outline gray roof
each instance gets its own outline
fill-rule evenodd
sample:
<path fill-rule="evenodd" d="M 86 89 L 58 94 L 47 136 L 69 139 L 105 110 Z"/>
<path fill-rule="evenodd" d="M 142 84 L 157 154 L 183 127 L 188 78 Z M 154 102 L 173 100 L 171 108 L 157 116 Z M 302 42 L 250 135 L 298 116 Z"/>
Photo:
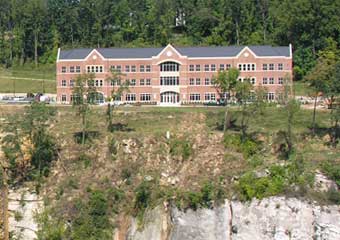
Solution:
<path fill-rule="evenodd" d="M 176 50 L 181 54 L 185 56 L 192 57 L 234 57 L 238 55 L 242 50 L 246 46 L 227 46 L 223 47 L 176 47 Z M 152 56 L 156 56 L 165 48 L 98 48 L 97 51 L 105 58 L 127 59 L 132 58 L 151 58 Z M 288 46 L 281 47 L 265 46 L 247 46 L 258 56 L 277 56 L 290 57 L 290 47 Z M 85 59 L 90 53 L 94 49 L 86 48 L 88 49 L 83 49 L 61 50 L 60 52 L 59 59 L 63 60 L 74 59 Z"/>

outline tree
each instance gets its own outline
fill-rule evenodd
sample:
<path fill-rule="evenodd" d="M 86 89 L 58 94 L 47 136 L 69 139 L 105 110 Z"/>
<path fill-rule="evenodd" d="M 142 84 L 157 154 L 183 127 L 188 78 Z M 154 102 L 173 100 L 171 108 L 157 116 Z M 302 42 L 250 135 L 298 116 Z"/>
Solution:
<path fill-rule="evenodd" d="M 81 118 L 81 141 L 82 145 L 84 145 L 86 140 L 86 135 L 88 123 L 88 115 L 90 111 L 90 104 L 93 104 L 95 102 L 95 98 L 97 93 L 96 88 L 94 84 L 94 74 L 83 74 L 78 76 L 76 79 L 75 85 L 72 92 L 73 96 L 73 106 L 77 109 L 77 113 Z"/>
<path fill-rule="evenodd" d="M 253 111 L 249 111 L 248 105 L 251 100 L 252 96 L 252 92 L 251 92 L 253 88 L 252 84 L 250 83 L 250 79 L 244 79 L 244 81 L 242 82 L 237 82 L 235 89 L 235 96 L 237 100 L 241 107 L 241 126 L 242 136 L 241 140 L 244 141 L 246 140 L 246 132 L 248 124 L 248 121 L 250 116 Z M 252 110 L 256 110 L 253 107 Z"/>
<path fill-rule="evenodd" d="M 309 83 L 309 85 L 314 91 L 314 105 L 312 125 L 312 131 L 313 135 L 315 134 L 316 122 L 316 107 L 318 95 L 321 94 L 328 98 L 328 102 L 331 108 L 333 103 L 336 99 L 336 96 L 339 95 L 340 89 L 340 85 L 339 81 L 340 77 L 339 68 L 340 61 L 339 56 L 340 52 L 337 48 L 335 43 L 330 40 L 330 45 L 326 50 L 319 53 L 319 57 L 315 66 L 304 79 Z"/>
<path fill-rule="evenodd" d="M 290 77 L 286 76 L 284 79 L 283 87 L 283 91 L 280 93 L 280 97 L 279 101 L 281 104 L 286 115 L 286 129 L 282 131 L 279 132 L 278 137 L 280 138 L 284 138 L 287 148 L 285 153 L 288 158 L 293 152 L 294 150 L 294 145 L 293 138 L 294 140 L 293 129 L 296 115 L 300 110 L 300 103 L 296 100 L 292 94 L 292 82 Z"/>
<path fill-rule="evenodd" d="M 108 130 L 111 131 L 113 130 L 112 114 L 114 109 L 114 104 L 110 104 L 113 102 L 111 101 L 120 100 L 124 92 L 128 92 L 129 90 L 129 82 L 127 81 L 122 82 L 122 76 L 125 76 L 119 71 L 117 71 L 113 69 L 111 71 L 111 76 L 106 79 L 107 84 L 109 84 L 113 86 L 109 96 L 108 99 L 109 102 L 107 106 L 107 114 Z"/>
<path fill-rule="evenodd" d="M 224 128 L 223 126 L 224 133 L 226 133 L 226 131 L 230 126 L 230 117 L 228 114 L 228 98 L 230 98 L 232 93 L 236 86 L 238 78 L 240 73 L 238 69 L 234 68 L 231 68 L 227 71 L 219 71 L 217 75 L 213 77 L 212 81 L 221 98 L 223 98 L 224 99 L 225 107 Z"/>

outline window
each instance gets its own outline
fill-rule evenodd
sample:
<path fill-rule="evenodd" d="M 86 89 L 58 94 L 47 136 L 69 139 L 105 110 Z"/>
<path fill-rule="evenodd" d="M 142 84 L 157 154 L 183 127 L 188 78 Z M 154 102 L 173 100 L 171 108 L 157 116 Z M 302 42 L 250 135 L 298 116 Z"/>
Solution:
<path fill-rule="evenodd" d="M 169 76 L 171 77 L 161 77 L 161 83 L 160 81 L 161 85 L 169 86 L 178 85 L 179 85 L 179 77 L 175 77 Z"/>
<path fill-rule="evenodd" d="M 199 65 L 196 65 L 196 70 L 197 72 L 201 71 L 201 65 L 197 64 Z"/>
<path fill-rule="evenodd" d="M 127 95 L 126 93 L 126 101 L 129 102 L 135 102 L 136 100 L 136 94 L 132 93 L 128 93 Z"/>
<path fill-rule="evenodd" d="M 200 78 L 196 78 L 196 85 L 201 85 L 201 79 Z"/>
<path fill-rule="evenodd" d="M 160 67 L 161 72 L 178 72 L 179 70 L 179 64 L 174 62 L 165 62 L 161 64 Z"/>
<path fill-rule="evenodd" d="M 282 71 L 283 69 L 283 65 L 284 64 L 280 63 L 278 65 L 278 70 Z"/>
<path fill-rule="evenodd" d="M 91 66 L 87 66 L 87 72 L 96 73 L 103 72 L 103 66 L 97 65 L 89 65 Z"/>
<path fill-rule="evenodd" d="M 209 78 L 205 78 L 205 85 L 210 85 L 211 83 L 210 79 Z"/>
<path fill-rule="evenodd" d="M 140 86 L 144 86 L 145 84 L 145 79 L 140 79 Z"/>
<path fill-rule="evenodd" d="M 205 101 L 215 101 L 216 100 L 216 96 L 215 93 L 205 93 Z"/>
<path fill-rule="evenodd" d="M 130 84 L 131 86 L 135 86 L 136 84 L 136 79 L 131 79 Z"/>
<path fill-rule="evenodd" d="M 79 73 L 81 72 L 81 67 L 80 66 L 76 66 L 76 72 Z"/>
<path fill-rule="evenodd" d="M 219 70 L 222 71 L 226 70 L 225 69 L 225 65 L 224 64 L 220 64 Z"/>
<path fill-rule="evenodd" d="M 121 79 L 114 79 L 116 80 L 111 80 L 110 85 L 111 86 L 117 86 L 121 85 Z"/>
<path fill-rule="evenodd" d="M 204 67 L 204 71 L 207 71 L 205 72 L 209 71 L 209 65 L 207 63 Z"/>
<path fill-rule="evenodd" d="M 283 83 L 283 79 L 284 78 L 280 77 L 278 79 L 278 84 L 282 85 Z"/>
<path fill-rule="evenodd" d="M 140 67 L 140 72 L 145 72 L 145 67 L 146 66 L 142 65 Z"/>
<path fill-rule="evenodd" d="M 75 72 L 75 67 L 73 66 L 70 67 L 70 72 L 73 73 Z"/>
<path fill-rule="evenodd" d="M 68 86 L 67 85 L 67 81 L 66 80 L 62 80 L 61 86 L 64 87 Z"/>
<path fill-rule="evenodd" d="M 125 72 L 130 72 L 130 67 L 131 66 L 127 65 L 125 67 Z"/>
<path fill-rule="evenodd" d="M 274 70 L 274 64 L 269 64 L 269 70 Z"/>
<path fill-rule="evenodd" d="M 242 78 L 238 78 L 239 83 L 240 82 L 243 82 L 243 79 Z"/>
<path fill-rule="evenodd" d="M 263 83 L 262 81 L 263 85 L 269 84 L 268 83 L 268 78 L 264 77 L 266 78 L 263 78 Z"/>
<path fill-rule="evenodd" d="M 194 78 L 190 78 L 189 83 L 191 85 L 195 85 L 195 83 Z"/>
<path fill-rule="evenodd" d="M 77 96 L 78 95 L 71 94 L 70 97 L 70 102 L 73 103 L 74 103 Z"/>
<path fill-rule="evenodd" d="M 226 64 L 226 70 L 229 70 L 231 68 L 231 64 Z"/>
<path fill-rule="evenodd" d="M 272 101 L 275 100 L 275 94 L 276 93 L 270 92 L 266 94 L 266 98 L 268 101 Z"/>
<path fill-rule="evenodd" d="M 147 94 L 149 93 L 145 94 L 140 94 L 140 101 L 144 102 L 148 102 L 151 101 L 151 94 Z"/>
<path fill-rule="evenodd" d="M 256 81 L 256 79 L 254 77 L 250 79 L 250 83 L 253 85 L 255 85 Z"/>
<path fill-rule="evenodd" d="M 146 85 L 149 86 L 151 85 L 151 79 L 146 79 Z"/>
<path fill-rule="evenodd" d="M 238 64 L 238 67 L 240 71 L 255 71 L 256 67 L 255 69 L 255 64 L 251 63 L 246 63 L 248 64 Z M 228 69 L 231 67 L 229 63 Z"/>
<path fill-rule="evenodd" d="M 62 73 L 66 73 L 67 69 L 66 67 L 62 67 Z"/>
<path fill-rule="evenodd" d="M 146 67 L 146 72 L 151 72 L 151 67 L 152 66 L 148 65 Z"/>
<path fill-rule="evenodd" d="M 189 71 L 192 71 L 190 72 L 194 71 L 194 65 L 190 65 L 189 67 Z"/>
<path fill-rule="evenodd" d="M 117 65 L 116 67 L 116 71 L 119 72 L 123 71 L 122 70 L 122 66 L 121 65 Z"/>
<path fill-rule="evenodd" d="M 267 64 L 263 64 L 262 67 L 263 70 L 266 71 L 268 70 L 268 65 Z"/>
<path fill-rule="evenodd" d="M 71 79 L 70 81 L 70 85 L 69 83 L 70 87 L 74 87 L 75 82 L 76 81 Z"/>
<path fill-rule="evenodd" d="M 61 97 L 61 101 L 64 102 L 68 101 L 67 100 L 67 96 L 66 95 L 62 95 Z"/>
<path fill-rule="evenodd" d="M 103 80 L 95 80 L 95 86 L 99 87 L 103 86 Z"/>
<path fill-rule="evenodd" d="M 271 77 L 269 79 L 269 84 L 274 84 L 274 79 L 275 78 Z"/>
<path fill-rule="evenodd" d="M 133 65 L 131 67 L 131 72 L 136 72 L 136 67 L 137 66 Z"/>
<path fill-rule="evenodd" d="M 213 64 L 211 66 L 211 71 L 216 71 L 216 66 L 217 65 Z"/>
<path fill-rule="evenodd" d="M 194 93 L 190 94 L 190 98 L 189 96 L 190 101 L 200 101 L 201 97 L 200 99 L 200 94 L 198 93 Z"/>

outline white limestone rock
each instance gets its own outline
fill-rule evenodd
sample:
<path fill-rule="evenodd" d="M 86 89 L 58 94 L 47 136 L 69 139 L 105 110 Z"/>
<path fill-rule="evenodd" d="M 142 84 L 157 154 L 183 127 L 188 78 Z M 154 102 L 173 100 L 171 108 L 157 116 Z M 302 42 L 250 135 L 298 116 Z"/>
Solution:
<path fill-rule="evenodd" d="M 36 239 L 36 233 L 38 230 L 38 226 L 34 218 L 36 213 L 42 208 L 43 202 L 38 197 L 35 193 L 31 193 L 26 189 L 21 189 L 14 191 L 10 191 L 9 196 L 9 204 L 8 208 L 11 213 L 9 220 L 9 230 L 14 233 L 15 237 L 19 239 L 32 240 Z M 15 220 L 15 213 L 21 218 Z"/>
<path fill-rule="evenodd" d="M 314 225 L 315 229 L 315 236 L 313 240 L 339 240 L 340 238 L 340 206 L 327 206 L 325 207 L 315 207 L 314 209 L 315 221 Z"/>
<path fill-rule="evenodd" d="M 273 197 L 261 201 L 255 200 L 249 203 L 232 202 L 232 206 L 233 216 L 232 223 L 234 231 L 232 235 L 232 240 L 246 240 L 250 239 L 255 240 L 303 240 L 312 239 L 313 233 L 314 232 L 313 225 L 314 218 L 312 206 L 306 203 L 296 199 L 287 199 L 280 197 Z"/>
<path fill-rule="evenodd" d="M 231 217 L 230 206 L 229 201 L 226 201 L 224 205 L 217 207 L 213 209 L 198 209 L 197 211 L 189 210 L 185 212 L 180 211 L 176 208 L 172 208 L 172 230 L 169 239 L 174 240 L 230 240 L 230 223 Z"/>
<path fill-rule="evenodd" d="M 136 219 L 132 219 L 132 220 L 127 236 L 126 240 L 166 240 L 168 233 L 168 214 L 163 210 L 162 206 L 159 206 L 154 209 L 145 213 L 143 223 L 143 225 L 140 230 Z"/>

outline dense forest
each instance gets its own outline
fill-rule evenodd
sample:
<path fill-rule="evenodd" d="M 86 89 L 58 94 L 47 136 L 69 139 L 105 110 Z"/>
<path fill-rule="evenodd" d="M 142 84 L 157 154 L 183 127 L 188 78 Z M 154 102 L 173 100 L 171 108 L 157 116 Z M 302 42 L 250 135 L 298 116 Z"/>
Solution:
<path fill-rule="evenodd" d="M 170 42 L 178 46 L 197 45 L 231 45 L 260 44 L 283 45 L 293 44 L 295 55 L 295 79 L 301 79 L 314 65 L 319 51 L 325 49 L 330 42 L 340 44 L 340 0 L 137 0 L 0 0 L 0 64 L 9 67 L 13 65 L 28 63 L 54 63 L 58 47 L 68 48 L 77 47 L 123 47 L 163 46 Z"/>

